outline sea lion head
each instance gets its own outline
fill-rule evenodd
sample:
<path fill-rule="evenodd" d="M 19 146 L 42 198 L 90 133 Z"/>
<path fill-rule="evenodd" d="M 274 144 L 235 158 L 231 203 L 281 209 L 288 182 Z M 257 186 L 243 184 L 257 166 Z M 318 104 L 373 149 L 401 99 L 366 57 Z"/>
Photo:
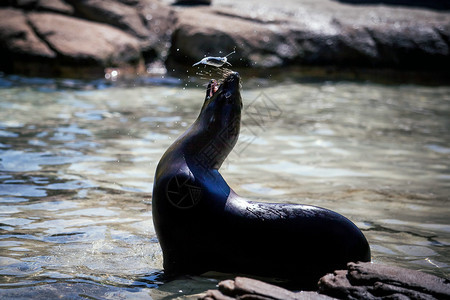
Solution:
<path fill-rule="evenodd" d="M 231 151 L 236 143 L 239 135 L 242 105 L 242 100 L 240 92 L 240 78 L 239 73 L 231 71 L 227 71 L 221 81 L 210 80 L 207 88 L 205 100 L 198 118 L 196 122 L 197 123 L 196 130 L 198 134 L 196 141 L 199 155 L 206 151 L 210 154 L 212 150 L 216 153 L 211 161 L 207 163 L 208 168 L 218 169 Z"/>
<path fill-rule="evenodd" d="M 209 82 L 206 92 L 205 102 L 202 108 L 202 112 L 209 104 L 213 103 L 217 104 L 220 100 L 220 98 L 225 98 L 225 102 L 232 105 L 238 105 L 240 110 L 242 107 L 242 101 L 240 93 L 240 77 L 238 72 L 228 71 L 224 75 L 221 81 L 219 82 L 213 79 Z"/>

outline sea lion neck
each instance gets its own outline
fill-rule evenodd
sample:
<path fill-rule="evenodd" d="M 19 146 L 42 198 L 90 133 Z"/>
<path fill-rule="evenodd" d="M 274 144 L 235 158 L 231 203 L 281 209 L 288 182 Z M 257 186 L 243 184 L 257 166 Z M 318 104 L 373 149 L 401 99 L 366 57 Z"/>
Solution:
<path fill-rule="evenodd" d="M 237 141 L 240 128 L 242 101 L 240 93 L 240 78 L 238 72 L 232 72 L 225 77 L 222 84 L 217 88 L 211 81 L 208 87 L 205 101 L 197 119 L 184 135 L 181 142 L 185 158 L 189 163 L 193 163 L 198 166 L 205 169 L 219 169 L 223 162 L 232 150 Z"/>

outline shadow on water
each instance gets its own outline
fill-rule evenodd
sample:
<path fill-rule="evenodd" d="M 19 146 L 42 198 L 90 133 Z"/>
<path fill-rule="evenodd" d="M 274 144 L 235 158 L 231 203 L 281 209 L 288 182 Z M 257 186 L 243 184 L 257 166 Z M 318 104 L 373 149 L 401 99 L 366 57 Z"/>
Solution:
<path fill-rule="evenodd" d="M 242 77 L 250 79 L 246 83 L 246 88 L 254 88 L 262 85 L 273 85 L 290 82 L 320 83 L 326 81 L 339 81 L 346 80 L 356 82 L 370 82 L 389 85 L 412 84 L 432 86 L 450 85 L 450 71 L 436 70 L 423 70 L 419 71 L 409 70 L 380 69 L 362 68 L 325 67 L 303 66 L 286 66 L 281 68 L 261 69 L 248 69 L 232 68 L 240 73 Z M 94 79 L 90 80 L 59 78 L 26 77 L 15 75 L 7 75 L 0 73 L 0 88 L 17 87 L 21 86 L 35 88 L 40 91 L 47 92 L 59 90 L 96 90 L 115 87 L 169 86 L 182 86 L 188 88 L 203 86 L 206 80 L 213 78 L 217 79 L 222 77 L 221 71 L 207 67 L 193 68 L 182 72 L 177 70 L 186 70 L 186 65 L 172 65 L 169 72 L 163 76 L 124 74 L 113 79 Z"/>
<path fill-rule="evenodd" d="M 398 6 L 416 7 L 420 7 L 438 10 L 450 10 L 450 4 L 448 1 L 434 0 L 334 0 L 339 2 L 352 4 L 355 5 L 369 5 L 380 4 Z"/>

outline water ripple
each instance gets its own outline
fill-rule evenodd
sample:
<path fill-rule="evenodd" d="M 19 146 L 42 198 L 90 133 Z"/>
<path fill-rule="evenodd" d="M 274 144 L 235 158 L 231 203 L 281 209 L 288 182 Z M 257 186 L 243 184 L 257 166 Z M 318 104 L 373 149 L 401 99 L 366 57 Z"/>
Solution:
<path fill-rule="evenodd" d="M 195 119 L 204 97 L 204 90 L 161 86 L 104 89 L 100 82 L 81 87 L 79 82 L 0 76 L 0 275 L 0 298 L 151 298 L 181 297 L 215 287 L 217 280 L 204 277 L 189 277 L 167 282 L 162 275 L 162 254 L 153 225 L 151 203 L 154 171 L 161 156 L 173 140 L 183 132 Z M 450 234 L 447 204 L 449 192 L 450 92 L 449 87 L 389 86 L 349 82 L 318 82 L 314 83 L 288 83 L 241 91 L 245 108 L 263 93 L 277 104 L 281 117 L 268 119 L 261 123 L 243 122 L 240 140 L 221 170 L 230 185 L 242 194 L 249 193 L 266 201 L 299 203 L 322 206 L 344 214 L 362 228 L 370 243 L 375 261 L 425 270 L 439 275 L 448 273 Z M 249 120 L 249 111 L 244 111 L 243 120 Z"/>

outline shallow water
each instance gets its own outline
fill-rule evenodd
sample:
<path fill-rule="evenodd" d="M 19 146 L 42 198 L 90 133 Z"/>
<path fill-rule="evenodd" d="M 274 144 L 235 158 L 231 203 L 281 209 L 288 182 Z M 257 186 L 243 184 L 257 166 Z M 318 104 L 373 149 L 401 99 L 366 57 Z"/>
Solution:
<path fill-rule="evenodd" d="M 152 223 L 151 196 L 154 171 L 163 152 L 194 120 L 203 101 L 204 91 L 195 84 L 165 84 L 134 87 L 112 87 L 100 81 L 86 84 L 73 81 L 58 82 L 40 79 L 0 78 L 0 109 L 0 298 L 7 298 L 113 298 L 169 298 L 195 294 L 215 286 L 219 278 L 215 276 L 185 277 L 169 282 L 163 278 L 162 256 Z M 220 171 L 238 194 L 264 201 L 313 204 L 334 210 L 347 216 L 361 228 L 371 244 L 373 261 L 416 269 L 448 278 L 450 267 L 450 169 L 450 87 L 429 87 L 414 85 L 382 85 L 370 83 L 335 81 L 288 81 L 272 83 L 244 78 L 242 94 L 245 106 L 240 140 Z"/>

